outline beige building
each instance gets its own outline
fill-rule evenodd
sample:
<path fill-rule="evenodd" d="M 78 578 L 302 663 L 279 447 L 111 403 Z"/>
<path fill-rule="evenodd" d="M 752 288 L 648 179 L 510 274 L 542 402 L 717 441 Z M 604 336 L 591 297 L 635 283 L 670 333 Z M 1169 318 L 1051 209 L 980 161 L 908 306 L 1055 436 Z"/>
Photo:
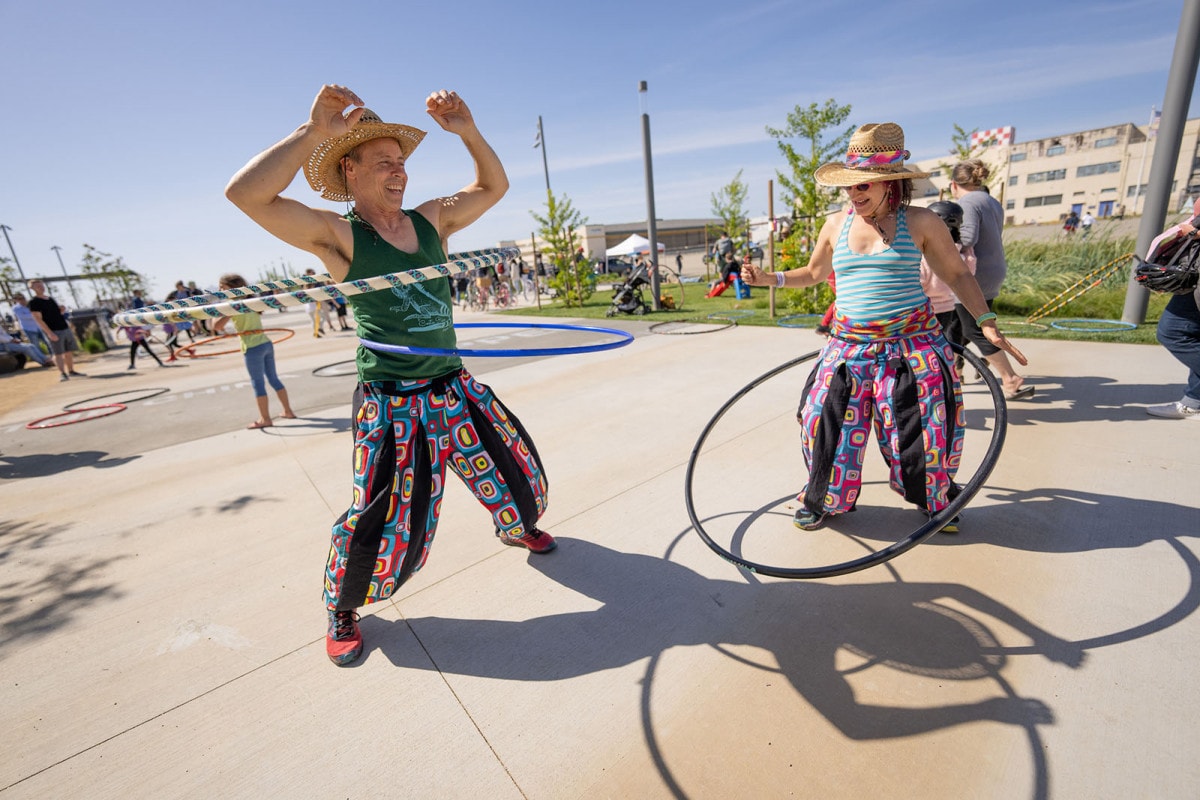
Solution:
<path fill-rule="evenodd" d="M 1024 142 L 989 146 L 980 157 L 994 167 L 990 190 L 1003 204 L 1007 225 L 1042 223 L 1062 220 L 1073 210 L 1081 215 L 1086 211 L 1098 218 L 1140 213 L 1156 144 L 1147 127 L 1129 123 Z M 1181 208 L 1200 193 L 1200 118 L 1186 121 L 1168 204 L 1170 211 Z M 918 162 L 920 169 L 936 173 L 929 179 L 915 182 L 914 202 L 925 206 L 942 197 L 949 199 L 949 177 L 939 166 L 943 159 Z"/>

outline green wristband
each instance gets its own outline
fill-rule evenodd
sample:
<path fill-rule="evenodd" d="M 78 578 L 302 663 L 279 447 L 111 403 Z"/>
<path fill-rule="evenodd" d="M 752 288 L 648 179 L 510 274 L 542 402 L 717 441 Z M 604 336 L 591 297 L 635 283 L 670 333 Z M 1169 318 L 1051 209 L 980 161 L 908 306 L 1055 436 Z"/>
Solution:
<path fill-rule="evenodd" d="M 977 317 L 975 321 L 977 326 L 981 327 L 984 322 L 991 320 L 995 320 L 998 318 L 996 313 L 989 311 Z"/>

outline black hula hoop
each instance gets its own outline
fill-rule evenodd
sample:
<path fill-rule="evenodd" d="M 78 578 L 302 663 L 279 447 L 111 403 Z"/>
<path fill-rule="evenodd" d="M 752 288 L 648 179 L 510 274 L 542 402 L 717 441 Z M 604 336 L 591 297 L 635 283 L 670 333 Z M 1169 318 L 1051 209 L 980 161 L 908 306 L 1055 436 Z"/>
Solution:
<path fill-rule="evenodd" d="M 126 410 L 126 406 L 119 403 L 113 403 L 81 408 L 74 410 L 51 415 L 36 419 L 26 424 L 25 428 L 30 430 L 51 428 L 74 424 L 104 417 Z M 97 415 L 63 420 L 64 417 L 70 417 L 90 411 L 101 411 L 105 412 Z M 55 422 L 51 420 L 62 420 Z"/>
<path fill-rule="evenodd" d="M 131 394 L 138 392 L 145 392 L 141 396 L 131 397 L 118 401 L 112 401 L 121 404 L 126 404 L 146 400 L 168 392 L 169 388 L 148 388 L 150 389 L 136 390 L 132 389 L 120 392 L 105 394 L 81 401 L 76 401 L 63 407 L 63 412 L 71 412 L 77 410 L 74 406 L 79 406 L 108 398 Z"/>
<path fill-rule="evenodd" d="M 721 319 L 724 324 L 720 325 L 716 322 L 710 322 L 706 319 L 687 319 L 685 320 L 665 321 L 652 324 L 648 329 L 649 332 L 664 335 L 693 335 L 717 332 L 738 325 L 734 319 Z M 713 326 L 703 330 L 656 330 L 661 326 L 683 324 L 706 325 Z"/>
<path fill-rule="evenodd" d="M 992 395 L 995 413 L 995 422 L 990 444 L 976 473 L 961 489 L 957 497 L 904 539 L 861 558 L 826 566 L 789 568 L 759 564 L 737 557 L 716 543 L 705 530 L 695 510 L 693 496 L 693 475 L 699 453 L 708 435 L 728 410 L 753 389 L 775 376 L 797 365 L 818 357 L 822 351 L 814 351 L 787 362 L 760 376 L 745 386 L 723 405 L 704 428 L 691 453 L 685 477 L 685 503 L 692 525 L 706 545 L 723 559 L 734 565 L 762 575 L 790 579 L 812 579 L 832 577 L 857 571 L 883 563 L 910 549 L 938 532 L 963 509 L 981 488 L 995 466 L 1003 446 L 1007 424 L 1007 410 L 1001 385 L 979 356 L 951 342 L 951 348 L 960 354 L 981 373 Z"/>
<path fill-rule="evenodd" d="M 339 377 L 347 375 L 357 374 L 356 363 L 356 359 L 350 359 L 332 363 L 313 369 L 312 374 L 318 377 Z M 339 371 L 337 368 L 347 364 L 352 365 L 353 369 L 346 371 Z"/>
<path fill-rule="evenodd" d="M 1069 319 L 1051 320 L 1050 324 L 1053 328 L 1064 331 L 1098 333 L 1112 333 L 1127 330 L 1135 330 L 1138 325 L 1118 320 L 1071 318 Z M 1087 327 L 1073 326 L 1065 323 L 1087 323 L 1108 325 L 1113 327 Z"/>

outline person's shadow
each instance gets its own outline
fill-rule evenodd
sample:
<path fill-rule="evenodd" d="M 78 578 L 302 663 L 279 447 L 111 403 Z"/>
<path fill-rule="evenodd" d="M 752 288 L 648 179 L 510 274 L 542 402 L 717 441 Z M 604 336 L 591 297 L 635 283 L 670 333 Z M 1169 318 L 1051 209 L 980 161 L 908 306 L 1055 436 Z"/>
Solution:
<path fill-rule="evenodd" d="M 975 721 L 987 720 L 1030 727 L 1053 722 L 1051 710 L 1040 700 L 1019 697 L 998 680 L 999 694 L 984 701 L 920 707 L 889 706 L 859 702 L 845 674 L 835 666 L 835 655 L 845 649 L 865 662 L 854 671 L 875 667 L 958 681 L 998 676 L 1007 654 L 978 616 L 987 617 L 1019 631 L 1033 643 L 1030 649 L 1073 668 L 1082 664 L 1084 652 L 982 593 L 957 583 L 887 583 L 840 585 L 812 583 L 751 584 L 711 579 L 663 558 L 623 553 L 579 539 L 559 538 L 559 549 L 553 556 L 530 556 L 530 565 L 566 587 L 603 603 L 595 610 L 555 614 L 519 622 L 435 617 L 408 618 L 394 623 L 369 616 L 362 623 L 365 640 L 397 666 L 455 674 L 523 681 L 562 680 L 658 657 L 671 647 L 750 645 L 772 652 L 790 684 L 848 738 L 863 740 L 901 737 Z M 422 648 L 413 648 L 408 629 L 421 641 Z M 972 610 L 970 616 L 944 601 Z"/>
<path fill-rule="evenodd" d="M 90 450 L 53 454 L 37 454 L 22 456 L 0 454 L 0 480 L 41 477 L 59 474 L 70 470 L 88 467 L 103 469 L 121 466 L 142 456 L 114 457 L 103 451 Z"/>

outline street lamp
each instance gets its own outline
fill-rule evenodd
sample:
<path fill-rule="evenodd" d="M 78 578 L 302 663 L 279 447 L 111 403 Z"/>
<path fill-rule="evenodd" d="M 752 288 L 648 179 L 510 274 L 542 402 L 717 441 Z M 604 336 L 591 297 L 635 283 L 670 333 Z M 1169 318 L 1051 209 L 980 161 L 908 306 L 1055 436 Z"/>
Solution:
<path fill-rule="evenodd" d="M 27 280 L 24 274 L 8 234 L 8 232 L 13 229 L 6 225 L 0 224 L 0 229 L 4 234 L 7 244 L 23 283 L 28 284 Z"/>
<path fill-rule="evenodd" d="M 656 215 L 655 211 L 649 116 L 647 104 L 647 81 L 640 81 L 638 90 L 641 115 L 647 202 L 649 251 L 651 286 L 653 298 L 653 310 L 661 310 L 658 262 Z"/>
<path fill-rule="evenodd" d="M 49 248 L 56 253 L 63 273 L 72 296 L 76 309 L 80 308 L 79 300 L 77 295 L 61 257 L 61 247 L 56 245 Z"/>

